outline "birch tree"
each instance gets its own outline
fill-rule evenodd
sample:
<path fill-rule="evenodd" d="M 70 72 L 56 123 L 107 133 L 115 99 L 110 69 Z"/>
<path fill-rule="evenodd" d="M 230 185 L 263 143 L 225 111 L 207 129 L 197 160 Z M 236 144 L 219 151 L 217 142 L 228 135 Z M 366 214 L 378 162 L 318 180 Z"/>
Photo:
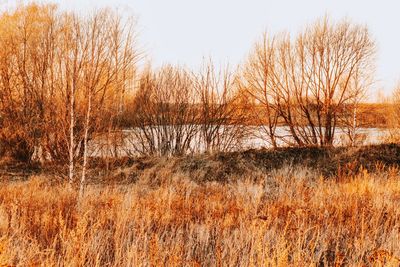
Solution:
<path fill-rule="evenodd" d="M 104 120 L 103 112 L 110 109 L 107 106 L 116 104 L 112 102 L 117 100 L 118 109 L 121 109 L 122 101 L 126 83 L 133 77 L 128 77 L 128 71 L 134 69 L 137 58 L 137 54 L 133 47 L 131 27 L 125 27 L 118 16 L 108 11 L 103 11 L 95 14 L 82 24 L 86 30 L 81 41 L 87 48 L 87 55 L 83 69 L 83 86 L 85 105 L 85 119 L 83 127 L 83 161 L 80 185 L 80 191 L 82 194 L 85 182 L 88 159 L 88 152 L 90 133 L 95 132 L 104 132 L 107 128 L 107 123 L 112 123 L 112 121 Z M 128 28 L 128 32 L 123 30 Z M 108 114 L 112 116 L 115 114 Z"/>

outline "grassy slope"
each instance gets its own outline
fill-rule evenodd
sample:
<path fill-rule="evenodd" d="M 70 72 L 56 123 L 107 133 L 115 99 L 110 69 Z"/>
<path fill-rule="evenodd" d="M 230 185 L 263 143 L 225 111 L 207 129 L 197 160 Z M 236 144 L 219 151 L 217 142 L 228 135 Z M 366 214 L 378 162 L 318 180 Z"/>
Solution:
<path fill-rule="evenodd" d="M 394 144 L 385 144 L 354 148 L 342 147 L 328 149 L 318 148 L 282 148 L 275 150 L 251 150 L 239 152 L 220 153 L 212 155 L 200 155 L 166 158 L 142 158 L 126 162 L 112 174 L 112 179 L 118 181 L 132 182 L 143 179 L 156 183 L 175 174 L 182 174 L 197 182 L 215 181 L 220 182 L 228 182 L 251 176 L 254 180 L 261 179 L 273 171 L 286 166 L 299 166 L 309 168 L 321 175 L 328 178 L 356 174 L 363 168 L 369 171 L 381 170 L 400 165 L 400 145 Z"/>

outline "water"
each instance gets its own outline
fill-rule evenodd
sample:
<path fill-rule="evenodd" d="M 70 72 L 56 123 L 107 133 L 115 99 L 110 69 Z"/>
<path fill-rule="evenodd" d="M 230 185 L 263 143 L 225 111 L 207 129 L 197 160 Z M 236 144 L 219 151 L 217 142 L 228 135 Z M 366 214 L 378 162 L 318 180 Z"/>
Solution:
<path fill-rule="evenodd" d="M 125 156 L 136 156 L 141 154 L 137 149 L 139 142 L 134 133 L 135 129 L 126 129 L 122 131 L 122 133 L 113 135 L 109 143 L 106 138 L 102 138 L 94 140 L 90 144 L 89 154 L 92 156 L 98 156 L 102 157 L 107 156 L 114 156 L 118 157 Z M 238 143 L 229 144 L 227 151 L 265 148 L 271 148 L 271 143 L 263 127 L 249 126 L 246 130 L 251 133 L 244 138 Z M 379 144 L 383 142 L 388 135 L 388 130 L 379 128 L 359 128 L 357 131 L 357 145 Z M 281 126 L 276 128 L 276 135 L 282 137 L 282 139 L 278 139 L 278 146 L 282 147 L 287 146 L 292 141 L 289 135 L 288 127 L 284 126 Z M 189 153 L 204 152 L 205 150 L 205 146 L 202 142 L 199 133 L 193 137 L 188 150 Z M 334 146 L 348 145 L 349 141 L 348 137 L 342 128 L 336 128 Z M 155 138 L 154 142 L 159 142 Z"/>

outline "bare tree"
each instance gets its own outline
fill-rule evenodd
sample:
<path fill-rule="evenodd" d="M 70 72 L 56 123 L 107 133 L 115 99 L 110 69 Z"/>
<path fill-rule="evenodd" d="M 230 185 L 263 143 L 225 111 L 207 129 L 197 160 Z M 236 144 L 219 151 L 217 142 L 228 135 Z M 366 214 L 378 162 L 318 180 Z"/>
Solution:
<path fill-rule="evenodd" d="M 264 84 L 260 83 L 259 89 L 264 89 L 271 94 L 270 100 L 264 101 L 270 109 L 272 107 L 288 128 L 290 136 L 290 141 L 299 146 L 315 145 L 324 146 L 329 146 L 333 145 L 336 130 L 338 126 L 338 122 L 344 107 L 360 94 L 351 93 L 354 83 L 365 84 L 362 79 L 366 76 L 357 74 L 367 72 L 371 66 L 375 50 L 375 45 L 371 38 L 367 28 L 359 25 L 354 25 L 345 20 L 336 24 L 330 22 L 328 18 L 324 18 L 308 28 L 293 41 L 289 35 L 284 35 L 272 42 L 263 41 L 259 47 L 266 47 L 256 54 L 268 59 L 267 67 L 249 68 L 250 77 L 258 75 L 266 78 Z M 250 58 L 250 63 L 258 61 Z M 260 75 L 263 69 L 265 75 Z"/>
<path fill-rule="evenodd" d="M 40 5 L 33 4 L 26 6 L 20 6 L 12 13 L 2 13 L 0 27 L 2 32 L 0 40 L 2 48 L 0 55 L 1 67 L 0 80 L 0 93 L 1 141 L 2 149 L 8 151 L 14 158 L 27 162 L 32 160 L 35 153 L 38 159 L 38 148 L 44 135 L 45 127 L 46 112 L 51 105 L 48 96 L 52 94 L 51 90 L 53 82 L 49 70 L 52 66 L 55 48 L 54 44 L 56 23 L 56 10 L 54 5 Z"/>
<path fill-rule="evenodd" d="M 274 38 L 270 38 L 267 33 L 264 33 L 262 39 L 256 43 L 242 71 L 242 79 L 239 80 L 239 85 L 243 88 L 245 92 L 252 96 L 256 101 L 252 107 L 258 123 L 261 127 L 268 137 L 268 140 L 275 149 L 278 146 L 277 141 L 276 130 L 278 123 L 279 113 L 276 104 L 276 94 L 274 85 L 272 83 L 272 73 L 274 68 L 275 60 Z M 260 106 L 262 107 L 262 111 L 260 112 Z"/>
<path fill-rule="evenodd" d="M 114 101 L 116 95 L 119 103 L 117 103 L 118 109 L 121 109 L 122 103 L 123 91 L 128 80 L 127 71 L 133 69 L 136 62 L 137 56 L 132 46 L 133 43 L 131 39 L 132 34 L 131 28 L 127 28 L 129 32 L 124 32 L 124 28 L 119 17 L 105 10 L 95 14 L 84 23 L 85 32 L 83 42 L 88 49 L 86 61 L 83 68 L 83 87 L 86 105 L 83 140 L 83 159 L 82 172 L 80 186 L 80 191 L 82 194 L 86 178 L 86 172 L 88 157 L 88 148 L 89 134 L 95 132 L 103 132 L 108 128 L 106 123 L 112 123 L 112 120 L 104 120 L 103 111 L 107 109 L 107 105 L 116 105 L 111 101 Z M 114 116 L 111 112 L 110 116 Z"/>
<path fill-rule="evenodd" d="M 130 132 L 128 138 L 131 147 L 139 154 L 158 155 L 179 155 L 191 152 L 197 126 L 197 114 L 195 110 L 195 96 L 193 88 L 193 79 L 189 72 L 178 67 L 165 66 L 155 73 L 148 70 L 142 76 L 134 100 L 133 109 L 130 113 L 133 128 Z"/>
<path fill-rule="evenodd" d="M 239 103 L 238 99 L 239 95 L 237 85 L 234 78 L 234 74 L 230 72 L 228 67 L 224 70 L 217 72 L 211 60 L 210 62 L 204 65 L 202 71 L 194 76 L 196 77 L 195 88 L 199 103 L 198 114 L 199 112 L 199 122 L 198 120 L 200 143 L 206 152 L 211 152 L 226 151 L 240 149 L 243 145 L 244 139 L 247 137 L 249 130 L 246 124 L 246 112 Z"/>
<path fill-rule="evenodd" d="M 297 53 L 300 57 L 301 67 L 301 73 L 304 78 L 304 86 L 300 87 L 296 92 L 297 100 L 304 114 L 307 114 L 307 125 L 308 133 L 312 133 L 312 144 L 318 143 L 322 146 L 333 144 L 335 132 L 342 107 L 354 99 L 357 94 L 348 93 L 352 90 L 351 84 L 352 80 L 364 77 L 356 74 L 370 67 L 371 60 L 375 52 L 375 44 L 371 39 L 367 28 L 363 26 L 353 25 L 347 21 L 343 21 L 337 24 L 331 23 L 328 18 L 325 18 L 318 22 L 298 37 L 296 44 Z"/>
<path fill-rule="evenodd" d="M 360 128 L 364 126 L 358 118 L 359 108 L 363 100 L 365 100 L 367 92 L 373 83 L 373 67 L 369 68 L 364 68 L 362 71 L 364 72 L 356 71 L 354 76 L 351 80 L 348 91 L 346 96 L 349 100 L 343 106 L 340 112 L 339 119 L 339 123 L 341 128 L 348 140 L 348 145 L 353 146 L 360 145 L 366 137 L 361 131 Z"/>

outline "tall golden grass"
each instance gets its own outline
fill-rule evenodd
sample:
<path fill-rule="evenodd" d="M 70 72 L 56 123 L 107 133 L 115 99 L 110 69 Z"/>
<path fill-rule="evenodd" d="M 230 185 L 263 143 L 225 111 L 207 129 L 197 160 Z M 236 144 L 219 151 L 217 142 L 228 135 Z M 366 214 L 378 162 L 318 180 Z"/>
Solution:
<path fill-rule="evenodd" d="M 312 266 L 373 265 L 398 266 L 400 262 L 400 176 L 395 168 L 374 174 L 364 171 L 354 176 L 337 179 L 325 179 L 305 169 L 292 170 L 288 167 L 270 174 L 261 182 L 253 182 L 251 178 L 229 183 L 214 183 L 197 184 L 187 178 L 177 175 L 161 185 L 155 186 L 143 181 L 127 186 L 94 185 L 87 188 L 83 197 L 79 198 L 76 192 L 64 184 L 50 184 L 45 177 L 35 177 L 26 182 L 3 183 L 0 188 L 0 266 L 240 266 Z"/>

